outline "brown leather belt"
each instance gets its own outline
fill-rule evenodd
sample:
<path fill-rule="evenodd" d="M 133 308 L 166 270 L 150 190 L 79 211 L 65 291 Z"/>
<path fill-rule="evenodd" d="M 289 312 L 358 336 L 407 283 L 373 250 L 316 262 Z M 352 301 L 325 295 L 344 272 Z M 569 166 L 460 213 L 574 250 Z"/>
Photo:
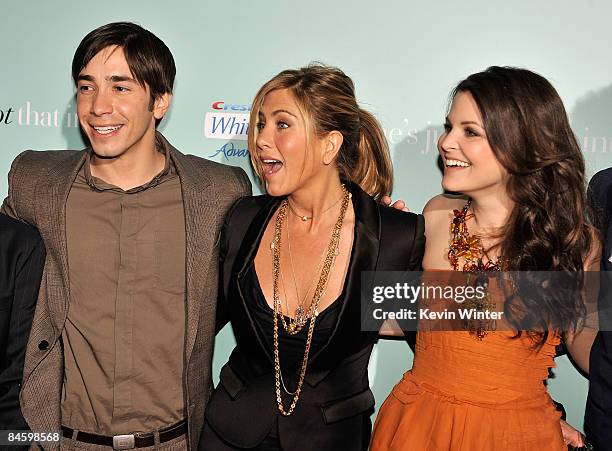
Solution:
<path fill-rule="evenodd" d="M 119 450 L 149 447 L 155 445 L 155 439 L 154 432 L 129 434 L 110 436 L 99 435 L 82 431 L 77 431 L 75 440 L 82 442 L 104 446 L 112 447 Z M 186 434 L 188 430 L 187 421 L 183 420 L 180 422 L 159 430 L 159 443 L 163 443 Z M 62 433 L 64 437 L 73 439 L 74 429 L 62 425 Z"/>

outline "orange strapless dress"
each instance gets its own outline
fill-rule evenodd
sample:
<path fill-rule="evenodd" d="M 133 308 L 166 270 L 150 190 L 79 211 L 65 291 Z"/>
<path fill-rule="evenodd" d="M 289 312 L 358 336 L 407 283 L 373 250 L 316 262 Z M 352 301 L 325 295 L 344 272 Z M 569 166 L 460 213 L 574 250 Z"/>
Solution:
<path fill-rule="evenodd" d="M 548 369 L 554 366 L 555 347 L 560 341 L 554 333 L 541 349 L 536 352 L 527 336 L 512 340 L 513 332 L 489 332 L 482 342 L 466 331 L 431 331 L 418 333 L 413 367 L 394 388 L 382 406 L 376 419 L 371 445 L 371 451 L 403 450 L 418 451 L 456 450 L 467 451 L 514 450 L 566 450 L 560 427 L 560 413 L 556 410 L 544 384 L 548 376 Z"/>

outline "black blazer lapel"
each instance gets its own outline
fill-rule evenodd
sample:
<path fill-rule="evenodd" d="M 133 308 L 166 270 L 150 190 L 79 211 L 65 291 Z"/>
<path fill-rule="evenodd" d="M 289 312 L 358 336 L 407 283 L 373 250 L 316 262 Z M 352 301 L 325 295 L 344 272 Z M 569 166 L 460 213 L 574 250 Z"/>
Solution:
<path fill-rule="evenodd" d="M 258 331 L 244 295 L 247 289 L 244 279 L 246 272 L 254 260 L 261 242 L 262 237 L 268 223 L 285 197 L 269 197 L 266 203 L 255 216 L 248 228 L 236 257 L 233 269 L 233 276 L 237 281 L 237 294 L 240 301 L 240 307 L 243 314 L 247 319 L 250 330 L 256 338 L 262 351 L 272 363 L 273 359 L 271 351 L 265 344 L 265 342 Z M 239 328 L 245 327 L 241 324 Z M 229 298 L 228 302 L 233 302 Z"/>
<path fill-rule="evenodd" d="M 355 216 L 355 229 L 350 261 L 341 297 L 341 308 L 333 331 L 328 340 L 310 359 L 306 380 L 311 385 L 316 385 L 328 374 L 330 370 L 317 370 L 318 366 L 329 368 L 334 366 L 318 361 L 325 361 L 328 349 L 336 357 L 342 354 L 338 346 L 345 348 L 355 341 L 355 330 L 359 331 L 361 326 L 361 303 L 361 271 L 373 271 L 377 266 L 379 256 L 380 238 L 380 214 L 376 202 L 355 184 L 349 183 L 347 185 L 352 195 L 352 199 Z"/>
<path fill-rule="evenodd" d="M 356 330 L 360 331 L 360 291 L 362 271 L 373 271 L 378 263 L 380 228 L 380 215 L 376 202 L 356 185 L 349 183 L 347 185 L 352 195 L 352 201 L 355 214 L 355 225 L 352 250 L 343 290 L 340 297 L 341 306 L 334 329 L 327 342 L 315 353 L 310 356 L 306 380 L 310 385 L 315 385 L 326 376 L 328 371 L 310 371 L 321 358 L 332 343 L 354 340 Z M 244 295 L 247 291 L 245 275 L 255 257 L 267 225 L 284 197 L 269 197 L 268 201 L 258 212 L 248 228 L 236 257 L 232 272 L 237 281 L 237 294 L 240 304 L 240 313 L 248 322 L 249 334 L 254 335 L 260 348 L 270 361 L 273 362 L 273 355 L 258 331 Z M 234 329 L 236 334 L 244 334 L 245 323 L 240 320 L 240 326 Z"/>

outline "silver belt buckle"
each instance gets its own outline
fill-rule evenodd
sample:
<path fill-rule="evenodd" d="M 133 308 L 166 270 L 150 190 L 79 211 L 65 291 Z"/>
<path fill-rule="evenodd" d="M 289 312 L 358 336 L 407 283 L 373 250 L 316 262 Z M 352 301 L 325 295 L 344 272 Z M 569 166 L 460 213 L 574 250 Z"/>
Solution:
<path fill-rule="evenodd" d="M 117 435 L 113 436 L 113 449 L 118 450 L 124 450 L 131 449 L 135 448 L 135 434 L 127 434 L 125 435 Z"/>

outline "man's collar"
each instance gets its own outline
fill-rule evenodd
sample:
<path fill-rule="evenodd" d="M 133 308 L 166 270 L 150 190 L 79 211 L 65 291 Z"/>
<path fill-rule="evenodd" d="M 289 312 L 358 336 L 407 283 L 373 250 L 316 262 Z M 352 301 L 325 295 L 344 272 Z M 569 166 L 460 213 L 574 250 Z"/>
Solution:
<path fill-rule="evenodd" d="M 174 174 L 175 170 L 171 160 L 167 142 L 163 139 L 162 135 L 156 132 L 155 137 L 155 147 L 157 151 L 164 155 L 165 159 L 164 167 L 155 177 L 145 184 L 130 189 L 126 191 L 99 178 L 92 175 L 90 166 L 93 152 L 90 146 L 87 152 L 86 159 L 84 165 L 84 175 L 87 183 L 93 190 L 100 191 L 114 190 L 130 194 L 142 191 L 151 187 L 158 185 L 163 178 L 170 174 Z"/>

